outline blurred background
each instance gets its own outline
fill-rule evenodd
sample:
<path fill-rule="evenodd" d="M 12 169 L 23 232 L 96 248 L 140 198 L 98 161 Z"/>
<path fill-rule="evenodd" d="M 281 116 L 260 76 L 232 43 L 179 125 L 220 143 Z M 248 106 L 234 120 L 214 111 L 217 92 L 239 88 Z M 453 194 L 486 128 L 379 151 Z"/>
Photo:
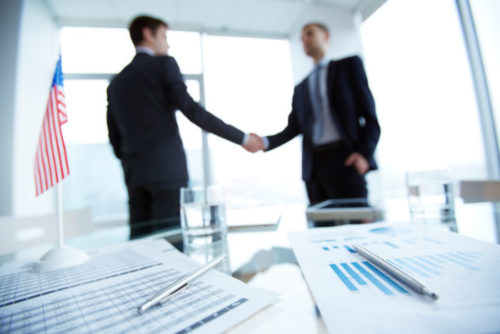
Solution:
<path fill-rule="evenodd" d="M 127 196 L 121 168 L 108 143 L 106 120 L 106 88 L 111 78 L 133 59 L 134 51 L 126 26 L 135 15 L 144 14 L 160 17 L 170 24 L 168 39 L 171 54 L 178 62 L 191 95 L 213 113 L 244 131 L 267 135 L 281 130 L 286 125 L 294 86 L 309 74 L 312 64 L 302 51 L 299 32 L 306 22 L 317 20 L 325 22 L 332 30 L 330 57 L 339 58 L 355 54 L 363 58 L 370 86 L 374 95 L 382 134 L 376 153 L 380 169 L 368 175 L 369 201 L 385 206 L 390 220 L 408 220 L 406 173 L 413 170 L 448 170 L 453 179 L 499 179 L 500 81 L 500 31 L 499 26 L 500 2 L 493 0 L 427 0 L 415 1 L 393 0 L 98 0 L 3 0 L 0 4 L 2 40 L 0 106 L 0 216 L 23 217 L 55 212 L 55 190 L 34 198 L 33 159 L 55 64 L 61 52 L 69 122 L 63 128 L 70 162 L 70 177 L 63 181 L 65 210 L 90 207 L 96 226 L 127 222 Z M 218 184 L 224 188 L 228 209 L 253 208 L 291 204 L 308 205 L 301 176 L 301 137 L 277 150 L 253 155 L 213 135 L 208 135 L 205 146 L 202 131 L 177 112 L 188 160 L 191 185 Z M 495 241 L 498 213 L 492 210 L 479 218 L 482 224 L 471 224 L 471 234 L 483 240 Z M 475 33 L 471 39 L 470 26 Z"/>

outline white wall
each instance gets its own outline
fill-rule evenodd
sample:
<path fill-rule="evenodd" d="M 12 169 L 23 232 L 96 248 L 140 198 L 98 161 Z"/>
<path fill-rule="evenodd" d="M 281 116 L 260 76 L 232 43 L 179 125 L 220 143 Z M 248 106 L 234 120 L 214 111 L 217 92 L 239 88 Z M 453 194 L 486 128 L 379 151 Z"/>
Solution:
<path fill-rule="evenodd" d="M 12 145 L 13 141 L 14 110 L 15 100 L 16 66 L 17 62 L 19 39 L 20 21 L 22 5 L 22 1 L 14 0 L 4 0 L 0 2 L 0 11 L 1 15 L 0 24 L 0 31 L 2 34 L 2 52 L 0 52 L 0 155 L 0 216 L 6 216 L 12 214 L 12 189 L 13 185 L 12 180 L 13 165 L 12 161 L 13 151 Z"/>
<path fill-rule="evenodd" d="M 302 27 L 307 23 L 313 21 L 321 21 L 329 27 L 331 36 L 330 41 L 330 47 L 328 55 L 331 58 L 336 59 L 356 54 L 361 56 L 362 48 L 361 36 L 359 30 L 361 21 L 358 15 L 339 7 L 327 9 L 320 7 L 311 6 L 305 10 L 295 24 L 290 29 L 290 44 L 293 68 L 293 75 L 295 84 L 299 83 L 311 70 L 313 64 L 311 59 L 304 54 L 300 38 Z"/>
<path fill-rule="evenodd" d="M 14 122 L 13 167 L 13 216 L 19 216 L 34 215 L 53 212 L 54 208 L 54 196 L 55 190 L 50 190 L 37 198 L 35 196 L 33 162 L 40 129 L 46 106 L 49 91 L 58 55 L 58 29 L 44 0 L 24 0 L 22 9 L 18 57 L 17 64 L 17 78 L 15 88 L 15 107 Z"/>

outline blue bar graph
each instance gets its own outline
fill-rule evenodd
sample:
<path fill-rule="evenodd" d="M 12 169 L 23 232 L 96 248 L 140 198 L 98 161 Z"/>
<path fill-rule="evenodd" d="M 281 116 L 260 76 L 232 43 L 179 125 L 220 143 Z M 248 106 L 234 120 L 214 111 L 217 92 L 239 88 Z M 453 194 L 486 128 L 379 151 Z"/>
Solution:
<path fill-rule="evenodd" d="M 385 294 L 388 295 L 394 295 L 394 293 L 390 290 L 378 280 L 369 272 L 357 262 L 352 262 L 351 264 L 357 269 L 370 281 L 381 291 Z"/>
<path fill-rule="evenodd" d="M 408 291 L 406 290 L 394 281 L 384 273 L 367 261 L 364 261 L 363 264 L 373 271 L 376 275 L 383 279 L 383 280 L 394 288 L 398 291 L 402 293 L 408 293 Z"/>
<path fill-rule="evenodd" d="M 344 246 L 345 250 L 346 249 L 351 253 L 356 253 L 356 250 L 355 250 L 349 246 L 345 245 Z"/>
<path fill-rule="evenodd" d="M 330 264 L 330 266 L 337 275 L 348 289 L 352 291 L 358 291 L 358 289 L 356 287 L 342 271 L 338 268 L 336 264 Z"/>
<path fill-rule="evenodd" d="M 413 272 L 418 274 L 421 276 L 425 277 L 429 277 L 429 275 L 412 265 L 407 262 L 402 260 L 403 259 L 395 259 L 393 260 L 397 262 L 396 266 L 398 266 L 398 264 L 403 267 L 405 267 L 409 269 Z M 388 261 L 390 262 L 393 264 L 395 264 L 391 262 L 392 261 Z"/>
<path fill-rule="evenodd" d="M 474 255 L 470 253 L 461 251 L 456 252 L 464 256 L 468 257 L 472 259 L 474 259 L 478 256 L 476 255 Z"/>
<path fill-rule="evenodd" d="M 341 263 L 341 265 L 358 284 L 364 285 L 368 284 L 346 263 Z"/>
<path fill-rule="evenodd" d="M 464 262 L 458 260 L 452 257 L 447 255 L 441 254 L 442 255 L 437 255 L 441 258 L 447 259 L 449 261 L 453 262 L 462 266 L 468 269 L 473 270 L 479 270 L 479 269 Z"/>
<path fill-rule="evenodd" d="M 449 255 L 460 260 L 470 263 L 471 263 L 475 262 L 471 259 L 458 254 L 450 253 L 446 253 Z"/>
<path fill-rule="evenodd" d="M 399 247 L 392 243 L 387 241 L 384 241 L 384 243 L 393 248 L 399 248 Z"/>
<path fill-rule="evenodd" d="M 425 263 L 434 267 L 435 268 L 441 268 L 442 266 L 432 261 L 428 258 L 426 258 L 422 256 L 417 256 L 416 258 Z"/>
<path fill-rule="evenodd" d="M 433 243 L 441 245 L 444 243 L 441 242 L 433 239 L 431 238 L 426 237 L 422 238 Z"/>
<path fill-rule="evenodd" d="M 431 255 L 426 256 L 430 259 L 435 261 L 439 263 L 443 263 L 446 262 L 441 259 Z"/>
<path fill-rule="evenodd" d="M 413 258 L 408 258 L 410 257 L 404 259 L 409 262 L 423 270 L 429 273 L 436 275 L 440 275 L 440 272 L 427 265 L 420 262 Z"/>

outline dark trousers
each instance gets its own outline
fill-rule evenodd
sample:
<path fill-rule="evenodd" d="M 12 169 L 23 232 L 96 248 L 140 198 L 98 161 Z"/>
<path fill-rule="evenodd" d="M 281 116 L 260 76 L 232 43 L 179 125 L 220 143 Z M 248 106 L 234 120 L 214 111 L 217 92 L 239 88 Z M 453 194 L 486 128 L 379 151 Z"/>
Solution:
<path fill-rule="evenodd" d="M 345 167 L 344 163 L 350 152 L 348 152 L 342 144 L 335 144 L 317 148 L 314 153 L 313 170 L 312 177 L 305 182 L 308 196 L 311 205 L 330 199 L 359 198 L 367 198 L 367 193 L 366 183 L 364 175 L 359 175 L 353 166 L 349 167 Z"/>
<path fill-rule="evenodd" d="M 154 183 L 145 185 L 133 186 L 128 186 L 129 204 L 130 234 L 130 239 L 133 239 L 171 228 L 180 228 L 180 188 L 176 188 L 168 187 L 161 183 Z"/>

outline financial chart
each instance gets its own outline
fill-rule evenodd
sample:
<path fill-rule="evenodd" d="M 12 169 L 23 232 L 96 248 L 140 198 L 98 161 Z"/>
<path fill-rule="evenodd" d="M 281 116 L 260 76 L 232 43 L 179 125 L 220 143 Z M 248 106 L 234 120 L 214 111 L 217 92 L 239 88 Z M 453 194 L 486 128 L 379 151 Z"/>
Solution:
<path fill-rule="evenodd" d="M 106 252 L 95 256 L 86 264 L 44 273 L 36 273 L 26 269 L 11 273 L 0 271 L 0 333 L 120 333 L 124 332 L 143 333 L 206 333 L 219 332 L 232 327 L 265 306 L 275 301 L 275 294 L 248 286 L 222 273 L 212 271 L 192 283 L 164 303 L 156 306 L 139 315 L 137 308 L 153 296 L 197 267 L 194 262 L 175 250 L 167 243 L 161 240 L 147 240 L 133 244 L 120 246 L 118 250 Z"/>

